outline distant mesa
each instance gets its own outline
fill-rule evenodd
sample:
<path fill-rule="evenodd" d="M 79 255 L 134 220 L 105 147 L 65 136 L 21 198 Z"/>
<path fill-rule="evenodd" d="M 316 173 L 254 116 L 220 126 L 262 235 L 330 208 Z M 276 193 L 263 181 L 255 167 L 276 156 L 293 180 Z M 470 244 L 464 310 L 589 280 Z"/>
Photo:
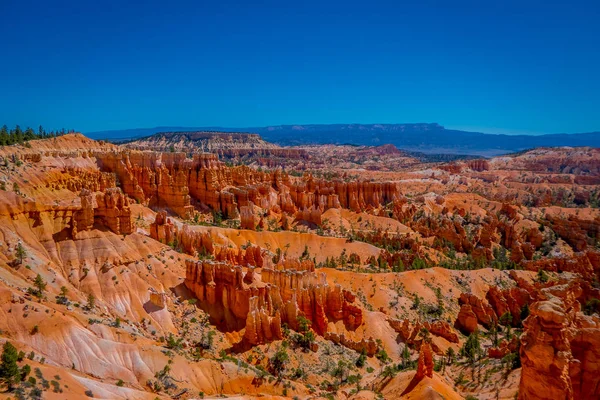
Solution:
<path fill-rule="evenodd" d="M 265 141 L 284 146 L 316 144 L 348 144 L 374 146 L 391 143 L 401 150 L 416 151 L 431 154 L 460 154 L 484 156 L 494 156 L 537 147 L 580 146 L 600 147 L 600 132 L 566 134 L 524 135 L 489 134 L 448 129 L 437 123 L 412 123 L 410 124 L 329 124 L 283 125 L 260 127 L 229 128 L 225 127 L 164 127 L 94 132 L 86 133 L 91 138 L 115 141 L 133 140 L 164 132 L 163 135 L 190 134 L 197 136 L 207 136 L 228 133 L 238 134 L 249 133 L 260 135 Z"/>

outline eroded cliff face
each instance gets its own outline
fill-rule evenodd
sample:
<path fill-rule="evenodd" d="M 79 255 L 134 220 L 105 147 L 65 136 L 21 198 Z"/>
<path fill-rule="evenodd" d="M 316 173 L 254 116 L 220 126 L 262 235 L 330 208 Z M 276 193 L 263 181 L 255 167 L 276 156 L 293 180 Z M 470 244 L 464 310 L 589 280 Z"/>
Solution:
<path fill-rule="evenodd" d="M 124 235 L 133 233 L 134 227 L 128 198 L 117 188 L 109 188 L 104 192 L 96 193 L 96 205 L 93 209 L 94 220 L 99 221 L 110 230 L 115 233 Z M 88 202 L 83 200 L 85 191 L 80 195 L 82 198 L 82 207 L 87 206 Z"/>
<path fill-rule="evenodd" d="M 259 220 L 255 207 L 277 213 L 285 213 L 319 225 L 321 213 L 330 208 L 346 208 L 357 211 L 379 207 L 392 201 L 399 196 L 399 185 L 389 182 L 370 182 L 366 181 L 350 182 L 318 180 L 308 176 L 292 181 L 289 176 L 277 170 L 270 172 L 261 172 L 244 166 L 228 167 L 213 154 L 195 154 L 191 160 L 183 153 L 155 153 L 135 151 L 97 153 L 96 157 L 102 171 L 115 172 L 125 193 L 143 203 L 156 208 L 169 208 L 179 216 L 187 218 L 193 214 L 193 204 L 200 208 L 216 210 L 228 218 L 238 218 L 242 214 L 242 227 L 253 230 Z"/>
<path fill-rule="evenodd" d="M 293 329 L 299 330 L 298 317 L 303 316 L 311 322 L 311 327 L 316 333 L 323 335 L 327 334 L 329 321 L 343 321 L 348 330 L 354 330 L 363 323 L 363 310 L 355 304 L 355 296 L 338 285 L 329 286 L 323 274 L 315 272 L 314 265 L 311 261 L 306 260 L 300 263 L 281 262 L 271 268 L 262 267 L 258 274 L 252 266 L 247 269 L 224 262 L 207 261 L 187 262 L 185 285 L 196 295 L 200 302 L 217 322 L 223 324 L 224 329 L 238 330 L 245 327 L 244 342 L 254 345 L 281 338 L 281 324 L 285 323 Z M 365 341 L 363 349 L 372 355 L 374 346 Z M 344 344 L 346 339 L 339 336 L 337 342 Z"/>
<path fill-rule="evenodd" d="M 79 205 L 75 200 L 70 204 L 38 204 L 16 201 L 8 214 L 13 220 L 20 221 L 30 228 L 40 241 L 50 243 L 67 239 L 76 239 L 80 237 L 82 232 L 91 230 L 97 227 L 104 227 L 117 234 L 131 234 L 134 229 L 128 200 L 118 188 L 109 188 L 102 192 L 92 192 L 87 189 L 83 189 L 77 198 Z"/>
<path fill-rule="evenodd" d="M 484 298 L 468 293 L 461 293 L 459 300 L 460 309 L 455 322 L 455 327 L 465 334 L 469 334 L 479 329 L 480 325 L 488 329 L 495 325 L 500 324 L 501 318 L 504 314 L 511 315 L 509 321 L 504 321 L 501 323 L 517 327 L 522 323 L 522 317 L 525 307 L 529 307 L 537 298 L 537 294 L 539 289 L 539 284 L 534 285 L 524 281 L 514 274 L 510 275 L 518 286 L 502 289 L 500 289 L 496 286 L 490 286 Z"/>
<path fill-rule="evenodd" d="M 455 326 L 462 331 L 467 334 L 474 332 L 480 324 L 488 328 L 494 323 L 498 322 L 498 317 L 488 302 L 474 295 L 466 293 L 462 293 L 458 303 L 462 305 L 456 321 Z"/>
<path fill-rule="evenodd" d="M 522 263 L 525 269 L 533 271 L 537 271 L 541 270 L 546 271 L 561 272 L 566 271 L 581 274 L 584 278 L 592 280 L 596 279 L 600 271 L 600 251 L 595 249 L 573 254 L 571 257 L 564 257 L 550 258 L 539 260 L 526 261 Z"/>
<path fill-rule="evenodd" d="M 583 294 L 582 287 L 576 282 L 549 287 L 541 290 L 541 300 L 532 304 L 530 308 L 531 315 L 524 321 L 524 332 L 521 338 L 521 348 L 520 353 L 522 368 L 519 396 L 520 399 L 592 399 L 600 397 L 600 356 L 600 320 L 597 316 L 589 317 L 582 314 L 579 300 Z"/>

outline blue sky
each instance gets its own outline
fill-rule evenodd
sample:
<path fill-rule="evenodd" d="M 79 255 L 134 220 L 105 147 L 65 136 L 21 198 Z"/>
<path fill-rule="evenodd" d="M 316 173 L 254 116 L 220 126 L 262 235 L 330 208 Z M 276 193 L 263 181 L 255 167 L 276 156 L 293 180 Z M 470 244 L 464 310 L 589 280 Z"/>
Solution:
<path fill-rule="evenodd" d="M 75 128 L 84 131 L 160 126 L 225 126 L 234 127 L 312 123 L 376 123 L 437 122 L 447 127 L 496 132 L 556 133 L 600 130 L 600 2 L 596 1 L 314 1 L 264 1 L 260 2 L 200 1 L 56 1 L 0 0 L 0 124 Z"/>

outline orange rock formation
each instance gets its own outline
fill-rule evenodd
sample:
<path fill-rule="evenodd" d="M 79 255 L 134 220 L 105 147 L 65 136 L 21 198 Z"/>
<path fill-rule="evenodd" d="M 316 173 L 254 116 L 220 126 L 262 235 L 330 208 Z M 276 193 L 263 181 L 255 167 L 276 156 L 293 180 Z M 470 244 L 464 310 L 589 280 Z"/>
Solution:
<path fill-rule="evenodd" d="M 244 339 L 251 344 L 265 343 L 281 337 L 281 323 L 286 323 L 293 329 L 298 329 L 298 317 L 303 316 L 311 321 L 313 329 L 322 336 L 326 333 L 329 320 L 343 320 L 348 329 L 353 330 L 362 324 L 362 310 L 354 304 L 354 296 L 337 285 L 331 286 L 325 281 L 324 275 L 316 273 L 312 262 L 306 261 L 295 265 L 294 269 L 286 268 L 285 262 L 272 268 L 262 268 L 258 279 L 252 268 L 246 271 L 241 267 L 222 262 L 199 261 L 195 262 L 188 261 L 185 284 L 198 297 L 201 305 L 206 306 L 213 318 L 218 318 L 229 329 L 239 329 L 245 327 Z M 253 279 L 246 279 L 250 273 Z M 339 342 L 344 344 L 344 339 L 340 338 Z M 365 349 L 369 351 L 369 345 L 365 345 Z"/>
<path fill-rule="evenodd" d="M 600 319 L 596 317 L 588 317 L 581 314 L 579 299 L 582 295 L 582 288 L 576 283 L 548 287 L 540 292 L 543 299 L 531 305 L 531 316 L 524 321 L 525 330 L 521 338 L 521 355 L 522 370 L 519 394 L 519 399 L 591 399 L 600 397 L 600 377 L 598 373 L 600 366 L 598 362 L 600 354 Z"/>

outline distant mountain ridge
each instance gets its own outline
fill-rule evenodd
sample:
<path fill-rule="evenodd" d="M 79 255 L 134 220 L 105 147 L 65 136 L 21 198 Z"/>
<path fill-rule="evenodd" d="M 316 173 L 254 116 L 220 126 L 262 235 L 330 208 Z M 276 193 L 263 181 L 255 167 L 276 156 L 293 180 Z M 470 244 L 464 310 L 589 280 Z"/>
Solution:
<path fill-rule="evenodd" d="M 348 144 L 376 146 L 386 144 L 393 144 L 400 149 L 433 154 L 462 154 L 486 156 L 492 156 L 514 152 L 536 147 L 581 146 L 600 147 L 600 132 L 566 134 L 526 135 L 487 134 L 483 133 L 447 129 L 436 123 L 412 123 L 408 124 L 321 124 L 281 125 L 261 127 L 237 128 L 215 127 L 162 127 L 94 132 L 87 133 L 92 138 L 110 140 L 129 140 L 149 136 L 162 132 L 210 131 L 255 133 L 261 135 L 264 140 L 286 146 L 314 144 Z"/>

